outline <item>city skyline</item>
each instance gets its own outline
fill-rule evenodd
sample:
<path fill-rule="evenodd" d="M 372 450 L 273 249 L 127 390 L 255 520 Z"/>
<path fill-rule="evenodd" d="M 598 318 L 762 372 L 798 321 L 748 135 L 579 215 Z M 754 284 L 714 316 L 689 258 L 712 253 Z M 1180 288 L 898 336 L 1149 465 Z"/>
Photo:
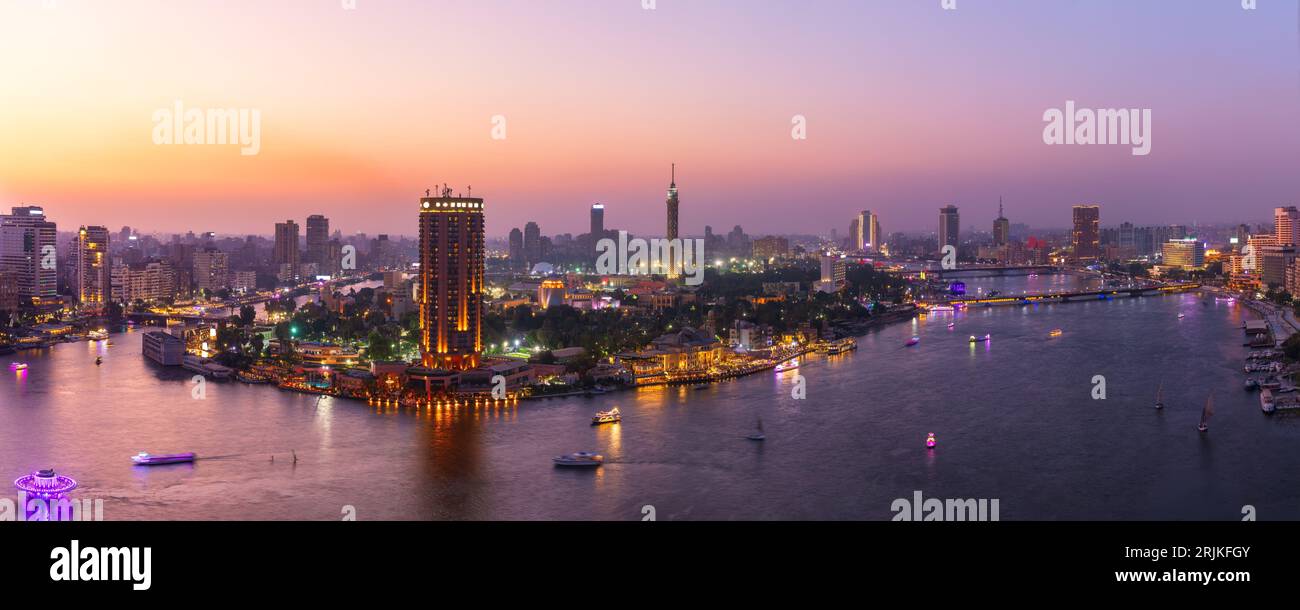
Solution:
<path fill-rule="evenodd" d="M 751 234 L 823 233 L 864 208 L 879 213 L 893 231 L 930 227 L 933 207 L 957 204 L 968 218 L 993 218 L 1002 195 L 1015 221 L 1038 226 L 1069 226 L 1059 210 L 1092 201 L 1133 222 L 1227 222 L 1237 209 L 1294 205 L 1300 182 L 1292 167 L 1300 154 L 1295 7 L 1270 3 L 1246 12 L 1230 3 L 1180 5 L 1178 31 L 1168 32 L 1169 8 L 1102 1 L 1084 6 L 997 3 L 945 12 L 927 3 L 860 6 L 843 1 L 802 8 L 796 17 L 771 4 L 660 4 L 655 10 L 592 1 L 502 10 L 492 2 L 436 9 L 416 4 L 364 4 L 349 12 L 327 3 L 287 2 L 263 9 L 261 27 L 278 28 L 308 17 L 319 28 L 295 34 L 303 59 L 265 41 L 246 40 L 247 22 L 202 1 L 175 8 L 168 18 L 203 20 L 204 32 L 168 27 L 141 2 L 111 6 L 62 2 L 53 10 L 19 4 L 0 7 L 0 49 L 15 57 L 42 57 L 41 63 L 12 63 L 2 73 L 19 91 L 0 123 L 0 205 L 41 205 L 78 224 L 139 226 L 163 232 L 265 233 L 263 214 L 285 217 L 307 208 L 351 232 L 405 234 L 403 209 L 413 194 L 453 178 L 495 202 L 486 233 L 497 237 L 544 208 L 549 233 L 583 233 L 592 203 L 606 204 L 607 224 L 650 235 L 662 229 L 663 167 L 675 161 L 689 199 L 680 212 L 682 235 L 752 217 Z M 1154 147 L 1146 158 L 1112 147 L 1045 147 L 1041 138 L 1043 112 L 1071 100 L 1090 106 L 1144 107 L 1154 110 Z M 173 104 L 260 109 L 265 125 L 259 155 L 244 157 L 235 148 L 158 146 L 149 140 L 151 112 Z M 157 68 L 107 74 L 122 80 L 86 105 L 86 74 L 98 73 L 100 62 Z M 434 21 L 447 33 L 439 43 L 399 34 Z M 503 42 L 471 45 L 486 13 Z M 565 72 L 530 58 L 541 45 L 554 52 Z M 791 139 L 791 118 L 807 118 L 807 140 Z M 816 202 L 787 219 L 780 212 L 792 201 Z M 789 45 L 767 48 L 771 31 L 782 31 Z M 504 117 L 505 139 L 491 139 L 496 116 Z M 1251 112 L 1241 111 L 1241 91 L 1252 91 Z M 872 36 L 826 36 L 866 27 Z M 608 57 L 590 57 L 592 43 L 608 49 Z M 670 37 L 682 44 L 667 52 L 661 43 Z M 475 48 L 471 54 L 448 54 L 445 48 Z M 747 27 L 728 26 L 742 14 Z M 451 144 L 430 151 L 429 140 Z M 450 82 L 459 94 L 441 94 Z"/>

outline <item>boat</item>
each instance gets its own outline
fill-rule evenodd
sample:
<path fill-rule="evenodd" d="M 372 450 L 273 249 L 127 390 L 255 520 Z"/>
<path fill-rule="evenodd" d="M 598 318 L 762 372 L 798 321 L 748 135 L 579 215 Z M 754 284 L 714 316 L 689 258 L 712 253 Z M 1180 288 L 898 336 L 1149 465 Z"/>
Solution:
<path fill-rule="evenodd" d="M 1277 407 L 1272 393 L 1268 390 L 1263 390 L 1260 395 L 1260 399 L 1261 410 L 1265 413 L 1273 413 Z"/>
<path fill-rule="evenodd" d="M 693 390 L 703 390 L 708 389 L 709 385 L 708 383 L 700 383 L 693 386 L 692 387 Z"/>
<path fill-rule="evenodd" d="M 271 382 L 269 378 L 261 376 L 253 375 L 243 371 L 240 371 L 235 374 L 236 379 L 241 382 L 249 384 L 262 384 Z"/>
<path fill-rule="evenodd" d="M 775 368 L 775 372 L 779 373 L 785 371 L 792 370 L 799 367 L 799 360 L 796 358 L 779 363 Z"/>
<path fill-rule="evenodd" d="M 1258 380 L 1254 378 L 1247 378 L 1244 383 L 1244 389 L 1247 391 L 1253 391 L 1260 388 L 1260 385 Z"/>
<path fill-rule="evenodd" d="M 830 342 L 827 346 L 826 353 L 830 355 L 835 355 L 858 349 L 856 342 L 853 338 L 847 337 Z"/>
<path fill-rule="evenodd" d="M 28 364 L 24 362 L 11 362 L 9 369 L 13 370 L 24 370 L 28 368 Z"/>
<path fill-rule="evenodd" d="M 1185 316 L 1185 314 L 1181 313 L 1180 312 L 1177 316 L 1178 319 L 1183 319 Z"/>
<path fill-rule="evenodd" d="M 913 336 L 907 341 L 905 345 L 909 347 L 916 345 L 920 342 L 920 338 L 917 336 Z"/>
<path fill-rule="evenodd" d="M 1200 432 L 1205 433 L 1208 429 L 1208 423 L 1213 414 L 1213 392 L 1207 397 L 1207 401 L 1203 409 L 1200 422 L 1197 428 Z"/>
<path fill-rule="evenodd" d="M 948 329 L 953 329 L 955 326 L 955 322 L 949 322 L 947 326 Z"/>
<path fill-rule="evenodd" d="M 925 444 L 928 449 L 934 449 L 937 445 L 937 440 L 934 433 L 930 432 L 927 437 Z"/>
<path fill-rule="evenodd" d="M 1049 338 L 1060 337 L 1063 333 L 1062 329 L 1058 328 L 1050 331 L 1049 334 Z"/>
<path fill-rule="evenodd" d="M 763 428 L 761 417 L 758 417 L 756 423 L 756 431 L 746 437 L 748 440 L 759 441 L 764 441 L 766 437 Z"/>
<path fill-rule="evenodd" d="M 193 462 L 197 457 L 195 453 L 187 453 L 164 455 L 152 455 L 146 452 L 141 452 L 131 458 L 135 465 L 147 466 L 154 465 L 161 465 Z"/>
<path fill-rule="evenodd" d="M 102 356 L 97 356 L 95 362 L 96 365 L 101 365 L 103 360 L 102 361 Z"/>
<path fill-rule="evenodd" d="M 601 411 L 592 417 L 591 425 L 596 425 L 608 423 L 616 423 L 621 421 L 621 415 L 618 408 L 616 407 L 609 411 Z"/>
<path fill-rule="evenodd" d="M 977 337 L 973 335 L 970 336 L 969 341 L 970 343 L 985 342 L 989 341 L 991 339 L 991 335 L 987 334 L 982 337 Z"/>
<path fill-rule="evenodd" d="M 87 335 L 91 341 L 96 341 L 105 340 L 109 338 L 107 330 L 101 328 L 89 332 Z"/>
<path fill-rule="evenodd" d="M 603 462 L 603 456 L 595 453 L 582 451 L 554 457 L 553 462 L 556 466 L 575 467 L 595 467 L 600 466 Z"/>
<path fill-rule="evenodd" d="M 1158 410 L 1164 408 L 1163 397 L 1163 381 L 1161 381 L 1158 387 L 1155 402 L 1155 408 Z"/>

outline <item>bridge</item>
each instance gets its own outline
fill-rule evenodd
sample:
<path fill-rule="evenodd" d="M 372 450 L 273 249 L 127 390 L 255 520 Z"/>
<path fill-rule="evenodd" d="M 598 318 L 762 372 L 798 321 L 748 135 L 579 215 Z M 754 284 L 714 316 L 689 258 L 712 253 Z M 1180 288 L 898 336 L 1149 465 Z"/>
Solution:
<path fill-rule="evenodd" d="M 1001 294 L 991 297 L 958 297 L 936 303 L 956 306 L 1024 304 L 1032 303 L 1095 300 L 1106 300 L 1118 297 L 1125 298 L 1184 292 L 1202 288 L 1200 283 L 1187 283 L 1185 284 L 1161 284 L 1135 287 L 1113 288 L 1106 288 L 1090 290 L 1012 295 Z"/>
<path fill-rule="evenodd" d="M 911 277 L 918 276 L 923 273 L 929 278 L 975 277 L 984 276 L 1007 276 L 1060 273 L 1065 270 L 1060 267 L 1049 265 L 1024 265 L 1014 266 L 992 265 L 970 265 L 947 269 L 937 268 L 900 272 L 906 276 Z"/>

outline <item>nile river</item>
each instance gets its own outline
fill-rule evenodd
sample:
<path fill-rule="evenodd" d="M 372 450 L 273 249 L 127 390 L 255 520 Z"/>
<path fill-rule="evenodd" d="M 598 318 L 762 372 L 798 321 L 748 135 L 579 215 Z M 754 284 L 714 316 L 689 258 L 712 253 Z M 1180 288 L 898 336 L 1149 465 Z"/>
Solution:
<path fill-rule="evenodd" d="M 67 344 L 5 357 L 30 363 L 28 371 L 5 371 L 0 384 L 0 474 L 8 481 L 37 468 L 53 467 L 81 482 L 73 497 L 103 499 L 106 520 L 341 519 L 344 506 L 355 506 L 357 519 L 642 519 L 642 506 L 653 505 L 657 519 L 890 519 L 892 501 L 921 490 L 925 497 L 999 499 L 1001 519 L 1240 519 L 1243 504 L 1255 505 L 1260 520 L 1300 519 L 1300 417 L 1262 415 L 1255 394 L 1243 391 L 1242 307 L 1186 295 L 976 310 L 887 326 L 859 339 L 860 350 L 843 356 L 809 355 L 797 371 L 759 374 L 702 389 L 655 387 L 600 397 L 526 401 L 512 407 L 451 410 L 386 409 L 234 382 L 207 382 L 205 398 L 194 399 L 189 373 L 155 366 L 140 355 L 140 332 L 114 334 L 110 342 Z M 1072 284 L 1071 275 L 966 280 L 968 291 L 1016 291 Z M 206 458 L 193 465 L 133 468 L 128 457 L 138 452 L 193 451 Z M 594 472 L 556 469 L 549 458 L 577 450 L 599 450 L 607 462 Z M 1205 436 L 1194 429 L 1208 393 L 1214 392 L 1217 412 Z M 623 413 L 622 424 L 591 427 L 591 414 L 617 405 Z M 758 415 L 765 421 L 766 442 L 746 440 Z M 807 378 L 807 399 L 790 397 L 796 373 Z M 1106 399 L 1093 400 L 1093 376 L 1105 376 Z M 1157 384 L 1163 379 L 1167 409 L 1152 409 Z M 923 448 L 926 432 L 935 432 L 940 444 L 933 452 Z M 987 333 L 992 342 L 972 346 L 966 338 Z M 903 347 L 914 333 L 921 344 Z"/>

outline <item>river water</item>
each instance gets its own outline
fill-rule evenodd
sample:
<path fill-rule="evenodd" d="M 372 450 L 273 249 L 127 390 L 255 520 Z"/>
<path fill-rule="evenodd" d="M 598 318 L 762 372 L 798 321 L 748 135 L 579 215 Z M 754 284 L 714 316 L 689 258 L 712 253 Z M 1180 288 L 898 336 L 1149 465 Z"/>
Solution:
<path fill-rule="evenodd" d="M 1255 395 L 1243 390 L 1242 306 L 1185 295 L 981 309 L 891 325 L 859 339 L 860 350 L 843 356 L 809 355 L 797 371 L 759 374 L 701 389 L 659 386 L 598 397 L 526 401 L 508 408 L 441 410 L 387 409 L 232 382 L 207 382 L 200 399 L 186 371 L 159 368 L 140 356 L 140 332 L 115 333 L 109 342 L 66 344 L 9 357 L 30 363 L 29 370 L 0 375 L 0 474 L 8 480 L 50 466 L 80 481 L 74 497 L 104 500 L 106 520 L 340 519 L 349 505 L 359 519 L 641 519 L 648 504 L 658 519 L 891 519 L 891 503 L 918 490 L 927 498 L 998 499 L 1001 519 L 1240 519 L 1243 505 L 1255 505 L 1260 520 L 1300 519 L 1300 418 L 1262 415 Z M 967 292 L 1063 289 L 1081 281 L 1071 275 L 967 279 Z M 138 468 L 128 458 L 138 452 L 193 451 L 206 458 L 193 465 Z M 594 449 L 606 455 L 606 465 L 590 472 L 554 468 L 552 455 Z M 591 414 L 617 405 L 623 413 L 622 424 L 591 427 Z M 1195 430 L 1202 406 L 1213 391 L 1217 412 L 1206 435 Z M 765 443 L 745 439 L 761 415 L 767 435 Z M 807 399 L 791 398 L 797 374 L 806 380 Z M 1166 410 L 1152 409 L 1156 388 L 1163 380 Z M 1093 399 L 1097 374 L 1105 378 L 1105 399 Z M 970 344 L 968 335 L 992 334 L 988 344 Z M 938 448 L 924 449 L 927 432 L 937 433 Z M 915 333 L 920 345 L 903 347 Z"/>

